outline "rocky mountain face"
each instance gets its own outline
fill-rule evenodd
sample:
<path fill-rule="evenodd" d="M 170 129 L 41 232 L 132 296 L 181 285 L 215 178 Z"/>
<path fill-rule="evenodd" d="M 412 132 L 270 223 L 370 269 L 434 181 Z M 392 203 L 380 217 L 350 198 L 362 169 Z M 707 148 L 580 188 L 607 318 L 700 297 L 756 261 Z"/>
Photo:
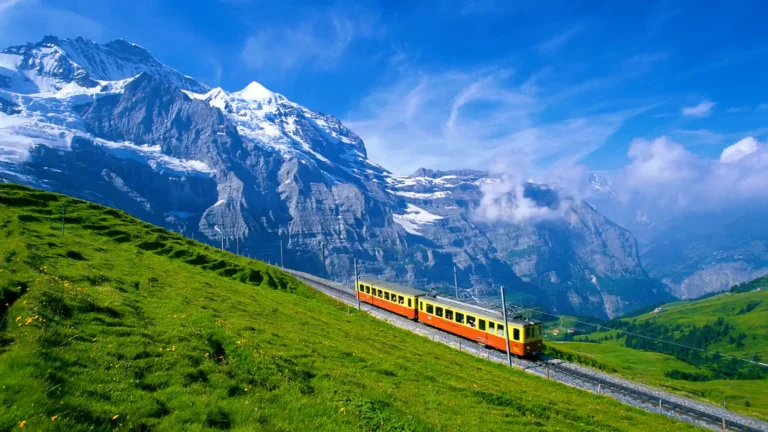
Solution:
<path fill-rule="evenodd" d="M 609 218 L 630 230 L 638 240 L 642 263 L 652 277 L 659 279 L 666 285 L 669 292 L 679 299 L 690 299 L 725 290 L 736 284 L 752 280 L 768 273 L 768 226 L 765 222 L 768 218 L 768 207 L 763 203 L 744 204 L 738 207 L 730 206 L 707 210 L 685 211 L 657 207 L 636 197 L 621 201 L 608 180 L 595 176 L 595 193 L 587 200 Z"/>
<path fill-rule="evenodd" d="M 502 181 L 483 172 L 421 170 L 408 177 L 398 177 L 368 159 L 363 141 L 336 118 L 302 107 L 254 82 L 238 93 L 210 88 L 159 63 L 145 49 L 121 40 L 100 44 L 82 39 L 44 38 L 41 42 L 7 49 L 0 54 L 0 179 L 58 191 L 123 209 L 139 217 L 228 250 L 275 263 L 282 259 L 286 266 L 340 280 L 353 279 L 355 258 L 362 274 L 453 293 L 454 265 L 462 297 L 474 297 L 482 301 L 498 301 L 498 285 L 504 285 L 514 301 L 523 304 L 538 304 L 560 313 L 613 317 L 639 307 L 671 299 L 669 294 L 642 269 L 633 237 L 585 203 L 575 201 L 564 207 L 558 192 L 542 185 L 524 184 L 524 195 L 538 206 L 560 209 L 561 217 L 528 223 L 483 222 L 475 215 L 487 185 Z"/>

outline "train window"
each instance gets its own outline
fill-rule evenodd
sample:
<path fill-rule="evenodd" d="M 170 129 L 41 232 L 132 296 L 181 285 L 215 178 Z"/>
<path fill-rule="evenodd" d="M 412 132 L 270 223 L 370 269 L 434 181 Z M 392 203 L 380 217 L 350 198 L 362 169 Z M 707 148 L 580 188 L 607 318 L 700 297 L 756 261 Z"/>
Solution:
<path fill-rule="evenodd" d="M 482 319 L 480 319 L 479 322 L 479 330 L 484 331 L 486 330 L 486 321 Z"/>
<path fill-rule="evenodd" d="M 409 298 L 407 301 L 407 305 L 409 309 L 410 308 L 412 307 L 412 299 Z"/>
<path fill-rule="evenodd" d="M 377 289 L 377 295 L 379 298 L 383 298 L 383 291 L 379 289 Z"/>
<path fill-rule="evenodd" d="M 424 303 L 420 301 L 418 303 L 419 306 L 419 310 L 422 311 L 424 310 L 423 305 Z"/>
<path fill-rule="evenodd" d="M 449 320 L 453 320 L 453 311 L 448 309 L 445 309 L 445 318 Z"/>
<path fill-rule="evenodd" d="M 398 297 L 398 303 L 401 305 L 405 304 L 404 303 L 404 297 L 400 295 Z"/>
<path fill-rule="evenodd" d="M 384 299 L 386 300 L 390 300 L 390 296 L 389 292 L 386 292 L 385 290 L 384 295 Z"/>
<path fill-rule="evenodd" d="M 368 294 L 370 294 L 371 291 L 369 286 L 366 286 L 365 288 L 365 292 Z"/>
<path fill-rule="evenodd" d="M 455 321 L 459 323 L 464 323 L 464 314 L 462 313 L 456 312 L 455 317 L 456 315 Z"/>
<path fill-rule="evenodd" d="M 519 341 L 520 341 L 520 333 L 519 329 L 515 328 L 513 331 L 513 336 L 514 340 Z"/>
<path fill-rule="evenodd" d="M 489 321 L 488 324 L 490 333 L 494 333 L 495 331 L 495 323 Z"/>
<path fill-rule="evenodd" d="M 531 327 L 526 327 L 525 330 L 525 335 L 526 339 L 531 337 Z"/>
<path fill-rule="evenodd" d="M 472 316 L 467 315 L 467 325 L 473 328 L 475 328 L 476 324 L 476 318 Z"/>
<path fill-rule="evenodd" d="M 504 336 L 504 326 L 500 324 L 497 327 L 497 335 Z"/>
<path fill-rule="evenodd" d="M 426 308 L 426 312 L 429 314 L 433 314 L 433 306 L 431 304 L 427 304 Z"/>
<path fill-rule="evenodd" d="M 443 317 L 443 308 L 441 307 L 436 307 L 436 316 L 441 317 Z"/>

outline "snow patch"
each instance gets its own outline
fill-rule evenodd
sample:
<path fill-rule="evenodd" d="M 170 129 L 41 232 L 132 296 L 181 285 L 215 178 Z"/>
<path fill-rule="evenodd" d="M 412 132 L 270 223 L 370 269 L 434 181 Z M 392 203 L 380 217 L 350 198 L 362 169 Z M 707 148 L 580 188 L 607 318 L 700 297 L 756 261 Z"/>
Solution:
<path fill-rule="evenodd" d="M 424 235 L 418 230 L 437 221 L 444 218 L 441 216 L 435 215 L 421 208 L 411 204 L 407 204 L 406 213 L 402 215 L 393 214 L 393 221 L 401 226 L 409 233 L 416 235 Z"/>
<path fill-rule="evenodd" d="M 56 125 L 36 122 L 32 119 L 19 116 L 0 113 L 0 161 L 14 163 L 25 162 L 29 157 L 29 151 L 35 146 L 39 144 L 58 149 L 69 150 L 71 141 L 75 134 L 71 131 Z"/>
<path fill-rule="evenodd" d="M 274 93 L 267 89 L 259 83 L 254 81 L 247 85 L 244 89 L 238 92 L 232 93 L 235 95 L 243 99 L 248 100 L 257 100 L 270 99 L 275 97 L 275 93 Z"/>
<path fill-rule="evenodd" d="M 201 100 L 206 100 L 213 90 L 211 92 L 204 94 L 196 93 L 191 91 L 185 90 L 181 90 L 182 92 L 192 99 Z"/>
<path fill-rule="evenodd" d="M 114 142 L 98 138 L 88 137 L 96 144 L 110 151 L 117 156 L 126 159 L 131 159 L 146 163 L 157 171 L 171 170 L 181 174 L 199 173 L 210 174 L 215 172 L 205 163 L 201 161 L 181 159 L 166 155 L 162 153 L 160 145 L 139 145 L 129 142 Z"/>
<path fill-rule="evenodd" d="M 390 191 L 396 195 L 414 199 L 435 199 L 444 198 L 450 196 L 450 192 L 442 191 L 431 193 L 404 192 L 402 191 Z"/>

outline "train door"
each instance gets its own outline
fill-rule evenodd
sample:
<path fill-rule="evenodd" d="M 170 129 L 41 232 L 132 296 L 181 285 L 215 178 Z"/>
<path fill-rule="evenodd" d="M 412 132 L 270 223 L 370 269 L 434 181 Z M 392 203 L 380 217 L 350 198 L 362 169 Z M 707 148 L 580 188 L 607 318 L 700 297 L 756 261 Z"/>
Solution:
<path fill-rule="evenodd" d="M 477 326 L 478 326 L 479 335 L 477 337 L 477 342 L 485 344 L 487 339 L 487 324 L 485 319 L 480 318 L 479 317 Z"/>

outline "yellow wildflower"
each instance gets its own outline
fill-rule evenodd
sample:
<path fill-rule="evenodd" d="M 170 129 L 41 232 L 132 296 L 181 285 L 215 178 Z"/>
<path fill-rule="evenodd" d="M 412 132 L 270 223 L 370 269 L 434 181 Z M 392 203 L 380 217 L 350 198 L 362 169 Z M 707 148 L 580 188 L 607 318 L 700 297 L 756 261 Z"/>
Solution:
<path fill-rule="evenodd" d="M 57 418 L 58 420 L 59 415 L 57 415 L 52 417 L 51 416 L 51 421 L 54 422 Z"/>
<path fill-rule="evenodd" d="M 119 416 L 120 415 L 116 415 L 112 417 L 112 420 L 116 420 Z"/>
<path fill-rule="evenodd" d="M 25 429 L 26 424 L 26 420 L 22 420 L 24 421 L 19 422 L 19 427 L 23 429 L 24 427 Z"/>
<path fill-rule="evenodd" d="M 21 318 L 23 317 L 19 316 L 14 320 L 17 321 L 21 320 Z"/>

